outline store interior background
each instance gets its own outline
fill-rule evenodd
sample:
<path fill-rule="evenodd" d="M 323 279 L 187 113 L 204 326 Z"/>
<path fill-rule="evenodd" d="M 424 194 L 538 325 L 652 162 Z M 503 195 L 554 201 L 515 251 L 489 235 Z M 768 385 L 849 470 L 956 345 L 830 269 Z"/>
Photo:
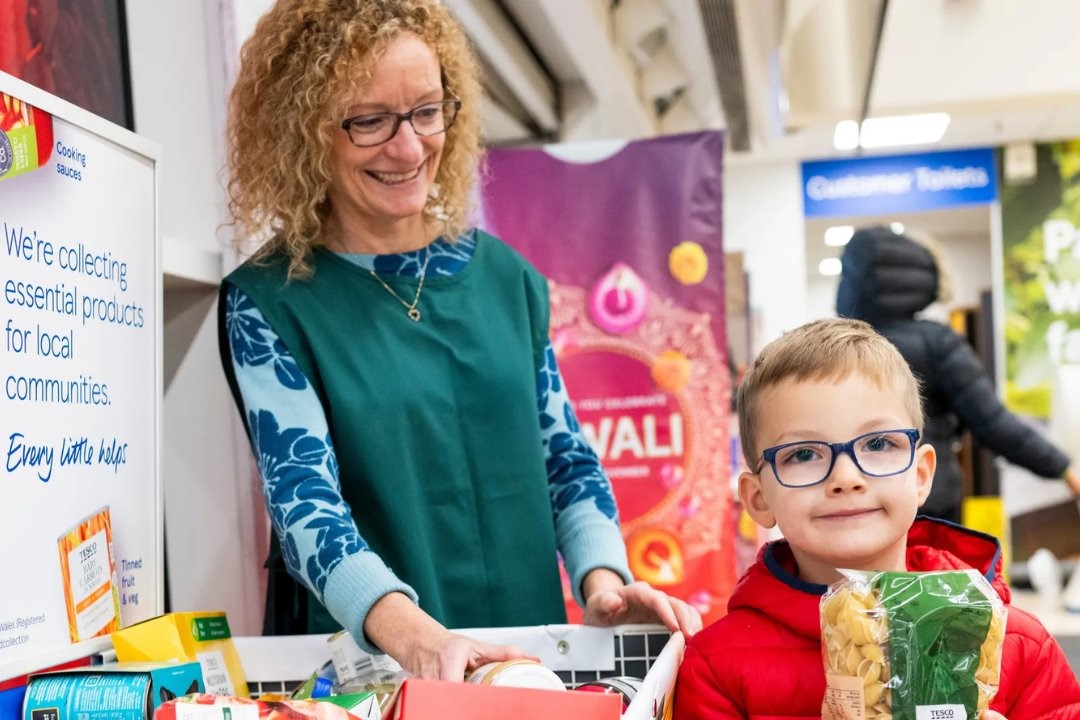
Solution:
<path fill-rule="evenodd" d="M 725 128 L 729 147 L 725 159 L 724 242 L 727 253 L 738 253 L 748 280 L 752 352 L 787 329 L 831 311 L 836 279 L 819 275 L 818 262 L 838 250 L 823 245 L 824 222 L 803 219 L 800 161 L 854 155 L 833 150 L 833 128 L 838 120 L 921 112 L 949 112 L 952 120 L 940 144 L 878 150 L 893 153 L 1080 137 L 1080 76 L 1075 67 L 1075 28 L 1080 27 L 1080 4 L 1070 0 L 660 0 L 443 0 L 463 22 L 484 60 L 489 97 L 483 113 L 486 139 L 496 145 L 642 138 L 665 133 Z M 246 441 L 220 370 L 216 334 L 216 303 L 219 278 L 234 264 L 224 206 L 224 128 L 227 92 L 240 45 L 271 0 L 200 0 L 170 3 L 126 2 L 135 131 L 161 145 L 159 223 L 163 239 L 165 396 L 161 431 L 171 609 L 223 609 L 236 634 L 259 634 L 263 601 L 261 562 L 267 529 Z M 972 304 L 990 285 L 991 212 L 987 207 L 876 220 L 898 221 L 938 236 L 958 269 L 959 303 Z M 1010 497 L 1044 497 L 1062 491 L 1009 470 Z"/>

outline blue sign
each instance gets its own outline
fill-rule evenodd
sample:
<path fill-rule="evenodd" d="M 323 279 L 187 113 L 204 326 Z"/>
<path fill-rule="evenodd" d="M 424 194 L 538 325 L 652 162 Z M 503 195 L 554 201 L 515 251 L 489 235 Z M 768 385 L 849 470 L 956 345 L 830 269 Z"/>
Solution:
<path fill-rule="evenodd" d="M 990 148 L 905 155 L 871 157 L 802 163 L 805 217 L 876 215 L 938 209 L 967 205 L 992 203 L 998 198 L 994 150 Z"/>

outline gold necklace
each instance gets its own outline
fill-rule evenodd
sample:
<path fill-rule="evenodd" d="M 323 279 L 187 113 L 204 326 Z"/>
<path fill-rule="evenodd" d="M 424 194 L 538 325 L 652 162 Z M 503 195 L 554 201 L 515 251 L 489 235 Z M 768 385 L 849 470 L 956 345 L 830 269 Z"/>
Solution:
<path fill-rule="evenodd" d="M 418 286 L 414 297 L 411 303 L 406 302 L 399 294 L 376 273 L 373 269 L 369 269 L 370 274 L 381 284 L 383 288 L 402 304 L 406 309 L 407 318 L 418 323 L 421 319 L 421 313 L 417 306 L 420 298 L 428 264 L 430 260 L 430 246 L 427 246 L 425 260 L 420 273 Z"/>

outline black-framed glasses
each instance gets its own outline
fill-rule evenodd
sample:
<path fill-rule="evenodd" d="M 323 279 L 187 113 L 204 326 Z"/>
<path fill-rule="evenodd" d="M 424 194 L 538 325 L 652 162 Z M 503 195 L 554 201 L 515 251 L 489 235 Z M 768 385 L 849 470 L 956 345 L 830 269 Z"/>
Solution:
<path fill-rule="evenodd" d="M 847 442 L 831 443 L 820 441 L 802 441 L 783 444 L 765 449 L 754 473 L 759 473 L 765 465 L 769 463 L 778 482 L 785 487 L 805 487 L 820 484 L 828 478 L 840 453 L 847 454 L 863 474 L 873 477 L 886 477 L 903 473 L 911 467 L 920 434 L 917 429 L 896 429 L 871 432 L 859 436 Z"/>
<path fill-rule="evenodd" d="M 359 147 L 370 147 L 389 142 L 396 134 L 403 122 L 409 122 L 417 136 L 432 136 L 446 132 L 455 120 L 460 109 L 461 101 L 455 97 L 446 100 L 422 104 L 405 113 L 385 112 L 353 116 L 342 121 L 341 128 L 346 131 L 352 143 Z"/>

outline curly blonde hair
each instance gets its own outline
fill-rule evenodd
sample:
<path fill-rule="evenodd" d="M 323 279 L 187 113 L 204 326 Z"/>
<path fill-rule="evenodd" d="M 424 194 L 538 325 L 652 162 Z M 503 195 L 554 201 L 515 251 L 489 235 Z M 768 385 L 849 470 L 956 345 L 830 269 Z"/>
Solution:
<path fill-rule="evenodd" d="M 439 0 L 279 0 L 260 20 L 242 49 L 239 72 L 231 93 L 228 126 L 228 209 L 237 232 L 235 242 L 239 248 L 252 239 L 270 237 L 254 254 L 257 260 L 281 253 L 289 259 L 289 278 L 310 277 L 312 248 L 325 242 L 326 222 L 331 208 L 327 195 L 330 184 L 332 133 L 339 131 L 353 89 L 367 82 L 390 43 L 403 33 L 415 33 L 432 49 L 440 63 L 444 87 L 461 101 L 460 113 L 448 132 L 432 194 L 424 209 L 426 223 L 435 232 L 454 240 L 465 228 L 480 152 L 480 86 L 478 65 L 463 30 Z"/>

